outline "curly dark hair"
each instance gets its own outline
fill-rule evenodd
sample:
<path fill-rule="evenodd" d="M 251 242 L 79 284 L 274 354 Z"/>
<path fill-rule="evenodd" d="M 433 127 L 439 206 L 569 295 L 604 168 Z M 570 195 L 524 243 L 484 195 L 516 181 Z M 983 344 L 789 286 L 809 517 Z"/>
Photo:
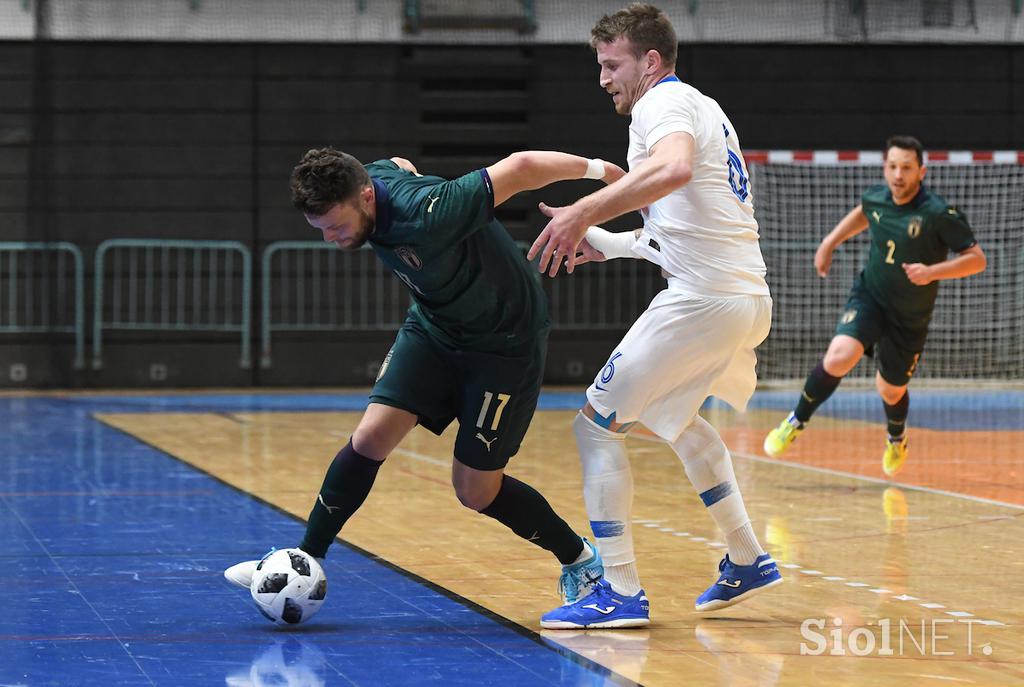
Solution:
<path fill-rule="evenodd" d="M 656 50 L 661 56 L 665 66 L 674 67 L 677 59 L 678 41 L 674 28 L 664 12 L 650 4 L 634 3 L 612 14 L 603 16 L 593 28 L 591 32 L 591 47 L 596 49 L 597 43 L 610 43 L 623 36 L 629 39 L 635 50 L 635 54 L 638 59 L 651 49 Z"/>
<path fill-rule="evenodd" d="M 371 183 L 369 176 L 362 164 L 353 156 L 330 147 L 308 150 L 292 172 L 290 180 L 292 202 L 295 207 L 307 215 L 318 216 L 326 214 L 336 203 L 348 201 L 356 197 L 360 190 Z"/>

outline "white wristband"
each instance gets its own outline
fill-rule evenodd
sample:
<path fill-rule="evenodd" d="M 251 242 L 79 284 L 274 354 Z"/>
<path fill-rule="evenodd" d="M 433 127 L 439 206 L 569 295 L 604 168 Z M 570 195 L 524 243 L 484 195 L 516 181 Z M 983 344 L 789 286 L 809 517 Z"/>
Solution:
<path fill-rule="evenodd" d="M 636 258 L 640 257 L 633 254 L 631 249 L 636 240 L 635 231 L 630 231 L 613 233 L 609 232 L 598 226 L 589 226 L 586 235 L 586 239 L 591 246 L 602 253 L 606 259 L 625 258 Z"/>
<path fill-rule="evenodd" d="M 605 174 L 605 169 L 604 162 L 598 158 L 588 159 L 587 170 L 582 178 L 599 180 L 604 178 Z"/>

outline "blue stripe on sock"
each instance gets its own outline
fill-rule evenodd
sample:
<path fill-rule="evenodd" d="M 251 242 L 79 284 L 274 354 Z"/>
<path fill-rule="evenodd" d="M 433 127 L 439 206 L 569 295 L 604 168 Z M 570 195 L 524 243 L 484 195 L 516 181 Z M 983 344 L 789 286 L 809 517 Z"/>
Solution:
<path fill-rule="evenodd" d="M 590 525 L 595 538 L 608 538 L 622 535 L 624 531 L 624 524 L 620 521 L 591 521 Z"/>
<path fill-rule="evenodd" d="M 733 493 L 732 483 L 728 482 L 723 482 L 700 494 L 700 497 L 707 508 Z"/>

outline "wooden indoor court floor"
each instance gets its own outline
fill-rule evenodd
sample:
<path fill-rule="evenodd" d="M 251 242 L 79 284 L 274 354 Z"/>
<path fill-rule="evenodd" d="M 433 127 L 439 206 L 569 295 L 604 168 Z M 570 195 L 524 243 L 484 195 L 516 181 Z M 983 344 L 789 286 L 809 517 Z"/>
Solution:
<path fill-rule="evenodd" d="M 912 430 L 910 464 L 897 481 L 883 480 L 879 465 L 883 431 L 876 422 L 822 417 L 783 460 L 767 460 L 760 448 L 764 433 L 781 419 L 779 410 L 755 409 L 742 416 L 715 408 L 707 414 L 734 452 L 736 470 L 756 532 L 782 567 L 785 583 L 743 604 L 711 614 L 695 613 L 692 600 L 714 580 L 724 545 L 675 457 L 662 443 L 640 436 L 629 440 L 636 490 L 634 529 L 641 578 L 652 604 L 652 625 L 646 630 L 543 632 L 542 636 L 643 685 L 839 685 L 1024 684 L 1024 440 L 1024 431 Z M 547 553 L 516 538 L 496 522 L 462 508 L 449 485 L 453 428 L 440 439 L 418 427 L 386 463 L 367 502 L 342 533 L 342 538 L 538 633 L 538 616 L 556 604 L 557 565 Z M 330 460 L 357 424 L 359 412 L 105 413 L 96 418 L 304 519 Z M 535 485 L 579 532 L 589 534 L 569 411 L 540 411 L 509 473 Z M 262 545 L 291 546 L 296 542 L 267 542 Z"/>

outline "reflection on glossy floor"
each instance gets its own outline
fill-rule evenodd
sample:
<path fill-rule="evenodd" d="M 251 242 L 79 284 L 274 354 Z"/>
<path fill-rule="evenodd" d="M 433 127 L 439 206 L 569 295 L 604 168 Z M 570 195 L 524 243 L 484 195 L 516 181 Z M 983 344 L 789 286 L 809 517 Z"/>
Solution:
<path fill-rule="evenodd" d="M 706 412 L 736 454 L 736 470 L 756 530 L 782 567 L 787 583 L 744 604 L 708 616 L 693 612 L 693 598 L 712 581 L 724 546 L 673 454 L 658 442 L 636 438 L 629 441 L 636 485 L 635 530 L 641 576 L 652 605 L 652 627 L 642 631 L 543 632 L 543 640 L 558 651 L 582 655 L 614 671 L 597 682 L 626 679 L 648 685 L 708 684 L 737 685 L 870 684 L 1024 684 L 1024 427 L 1021 394 L 918 394 L 913 397 L 910 464 L 895 483 L 881 479 L 880 459 L 884 435 L 877 398 L 839 394 L 782 462 L 765 459 L 759 448 L 765 432 L 783 417 L 793 394 L 758 394 L 752 411 L 742 417 L 716 407 Z M 547 553 L 519 540 L 494 521 L 461 508 L 449 485 L 451 433 L 439 438 L 417 429 L 388 461 L 365 505 L 341 535 L 344 539 L 527 628 L 536 630 L 538 616 L 556 602 L 557 566 Z M 299 517 L 308 512 L 325 467 L 359 420 L 355 412 L 291 411 L 281 402 L 271 411 L 234 410 L 100 413 L 100 420 Z M 581 534 L 588 531 L 568 410 L 540 411 L 522 449 L 508 471 L 537 486 Z M 239 532 L 240 545 L 255 556 L 271 545 L 292 546 L 295 541 L 270 541 Z"/>

